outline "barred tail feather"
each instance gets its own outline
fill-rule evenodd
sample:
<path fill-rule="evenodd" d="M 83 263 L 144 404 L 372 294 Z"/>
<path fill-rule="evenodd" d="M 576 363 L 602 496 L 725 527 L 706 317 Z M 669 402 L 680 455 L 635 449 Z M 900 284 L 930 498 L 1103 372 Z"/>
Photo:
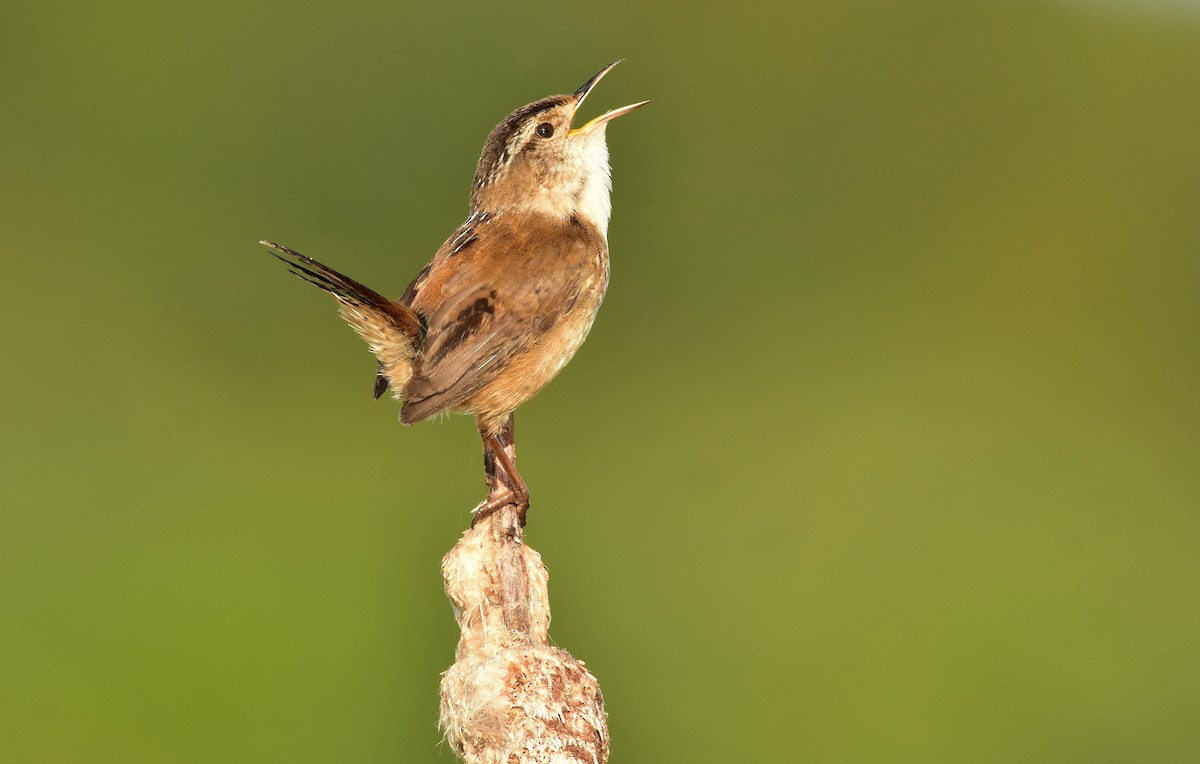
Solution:
<path fill-rule="evenodd" d="M 387 387 L 390 380 L 398 390 L 411 373 L 411 362 L 425 332 L 424 323 L 408 306 L 387 298 L 362 284 L 306 256 L 279 244 L 263 240 L 259 242 L 272 250 L 272 254 L 285 263 L 293 274 L 330 293 L 339 301 L 339 313 L 368 344 L 380 362 L 380 372 L 375 384 L 375 398 L 380 397 Z"/>

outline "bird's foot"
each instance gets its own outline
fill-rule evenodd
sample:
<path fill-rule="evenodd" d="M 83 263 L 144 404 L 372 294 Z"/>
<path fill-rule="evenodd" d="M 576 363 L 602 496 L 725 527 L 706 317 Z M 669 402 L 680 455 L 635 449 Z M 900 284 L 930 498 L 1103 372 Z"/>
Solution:
<path fill-rule="evenodd" d="M 528 494 L 521 495 L 509 488 L 505 487 L 490 492 L 487 498 L 472 510 L 472 527 L 491 514 L 504 507 L 512 505 L 517 508 L 520 527 L 526 527 L 526 514 L 530 503 Z"/>

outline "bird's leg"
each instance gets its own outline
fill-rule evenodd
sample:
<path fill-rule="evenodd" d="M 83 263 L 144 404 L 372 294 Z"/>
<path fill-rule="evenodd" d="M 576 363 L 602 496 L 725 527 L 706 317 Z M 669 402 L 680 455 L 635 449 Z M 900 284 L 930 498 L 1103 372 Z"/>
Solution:
<path fill-rule="evenodd" d="M 515 504 L 519 507 L 521 526 L 525 525 L 525 514 L 529 504 L 529 490 L 515 467 L 515 420 L 511 414 L 498 433 L 492 434 L 492 429 L 480 424 L 480 432 L 484 445 L 484 458 L 486 478 L 489 491 L 487 498 L 474 511 L 473 524 L 500 508 L 509 504 Z"/>
<path fill-rule="evenodd" d="M 494 450 L 489 441 L 491 429 L 480 424 L 480 433 L 484 446 L 484 460 L 486 479 L 490 497 L 501 493 L 511 488 L 511 484 L 506 473 L 498 463 Z M 515 427 L 514 419 L 510 416 L 503 426 L 495 436 L 498 443 L 509 458 L 510 462 L 515 463 Z"/>

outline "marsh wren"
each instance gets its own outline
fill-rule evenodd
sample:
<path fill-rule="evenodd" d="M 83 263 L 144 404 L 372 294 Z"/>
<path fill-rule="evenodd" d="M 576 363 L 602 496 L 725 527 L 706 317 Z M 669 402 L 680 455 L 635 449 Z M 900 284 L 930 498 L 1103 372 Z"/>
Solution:
<path fill-rule="evenodd" d="M 649 103 L 645 101 L 614 109 L 574 129 L 570 124 L 590 91 L 619 61 L 604 67 L 572 94 L 547 97 L 513 111 L 489 134 L 478 164 L 471 193 L 469 215 L 397 300 L 390 299 L 306 256 L 277 244 L 263 241 L 294 273 L 335 296 L 341 315 L 367 343 L 379 362 L 374 392 L 376 399 L 389 389 L 402 404 L 400 420 L 407 425 L 444 412 L 474 414 L 483 443 L 489 495 L 475 510 L 476 519 L 507 504 L 517 504 L 523 521 L 530 491 L 515 468 L 514 411 L 550 381 L 575 354 L 590 330 L 609 280 L 608 230 L 611 186 L 605 132 L 608 122 Z"/>

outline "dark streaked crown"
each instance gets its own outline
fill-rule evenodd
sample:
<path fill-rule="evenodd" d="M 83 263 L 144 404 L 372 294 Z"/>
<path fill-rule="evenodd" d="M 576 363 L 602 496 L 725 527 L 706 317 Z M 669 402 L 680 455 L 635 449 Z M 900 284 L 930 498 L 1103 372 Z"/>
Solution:
<path fill-rule="evenodd" d="M 521 139 L 525 132 L 524 128 L 541 114 L 568 103 L 574 103 L 576 97 L 568 95 L 558 95 L 545 98 L 524 106 L 512 112 L 492 130 L 485 144 L 477 168 L 474 183 L 474 188 L 481 188 L 494 181 L 512 160 L 520 149 Z"/>

